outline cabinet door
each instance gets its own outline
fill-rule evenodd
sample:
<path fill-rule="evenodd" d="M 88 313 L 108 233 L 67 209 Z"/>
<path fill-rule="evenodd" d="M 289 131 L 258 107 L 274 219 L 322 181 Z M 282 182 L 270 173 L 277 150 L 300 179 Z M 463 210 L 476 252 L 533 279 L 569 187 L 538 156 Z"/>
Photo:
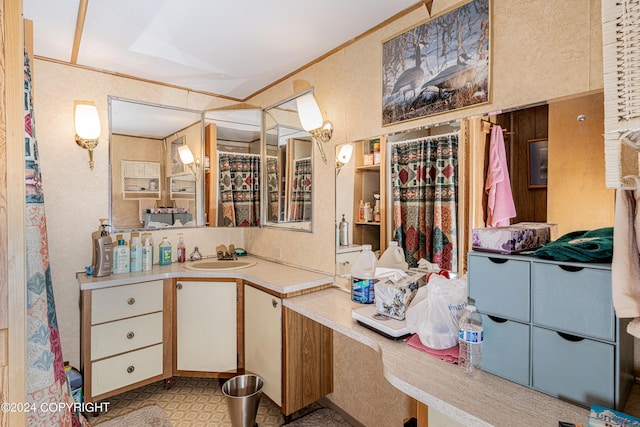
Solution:
<path fill-rule="evenodd" d="M 208 282 L 178 281 L 176 292 L 176 342 L 176 366 L 178 370 L 212 372 L 235 372 L 237 368 L 237 326 L 236 311 L 237 293 L 235 281 L 223 282 Z"/>
<path fill-rule="evenodd" d="M 282 304 L 280 299 L 250 286 L 245 285 L 244 292 L 245 336 L 245 368 L 247 372 L 253 373 L 263 378 L 264 383 L 263 392 L 278 406 L 282 406 Z"/>

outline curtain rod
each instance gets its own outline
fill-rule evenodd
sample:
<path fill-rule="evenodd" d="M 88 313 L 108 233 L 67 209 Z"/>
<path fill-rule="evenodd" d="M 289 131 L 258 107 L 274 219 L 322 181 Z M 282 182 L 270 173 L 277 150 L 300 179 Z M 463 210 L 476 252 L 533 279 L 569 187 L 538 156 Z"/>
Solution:
<path fill-rule="evenodd" d="M 239 156 L 252 157 L 260 157 L 260 155 L 259 154 L 245 153 L 227 152 L 225 151 L 218 151 L 218 156 L 223 155 Z"/>
<path fill-rule="evenodd" d="M 457 125 L 457 127 L 460 127 L 460 123 L 459 120 L 450 120 L 452 121 L 443 122 L 435 124 L 418 127 L 392 133 L 386 134 L 386 137 L 389 137 L 406 133 L 432 129 L 442 126 L 451 125 Z"/>
<path fill-rule="evenodd" d="M 388 146 L 392 146 L 400 144 L 409 143 L 426 140 L 431 140 L 453 136 L 460 136 L 460 131 L 451 132 L 437 135 L 426 136 L 410 139 L 398 141 L 388 142 Z"/>

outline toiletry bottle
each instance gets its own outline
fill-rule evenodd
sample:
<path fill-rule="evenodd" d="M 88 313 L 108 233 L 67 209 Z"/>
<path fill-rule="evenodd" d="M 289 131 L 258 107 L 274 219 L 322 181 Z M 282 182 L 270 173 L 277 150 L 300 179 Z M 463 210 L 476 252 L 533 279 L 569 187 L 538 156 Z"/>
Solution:
<path fill-rule="evenodd" d="M 337 247 L 341 244 L 341 240 L 340 227 L 338 222 L 335 222 L 335 237 L 336 247 Z"/>
<path fill-rule="evenodd" d="M 117 235 L 118 242 L 118 246 L 116 248 L 116 252 L 114 257 L 115 261 L 115 265 L 114 274 L 125 273 L 130 272 L 130 256 L 129 247 L 125 245 L 125 241 L 122 235 Z"/>
<path fill-rule="evenodd" d="M 163 237 L 163 239 L 159 247 L 159 265 L 170 265 L 172 262 L 172 248 L 170 243 L 167 237 Z"/>
<path fill-rule="evenodd" d="M 374 222 L 379 223 L 380 221 L 380 217 L 379 200 L 376 200 L 375 203 L 373 210 Z"/>
<path fill-rule="evenodd" d="M 360 222 L 364 222 L 365 220 L 365 210 L 363 200 L 361 200 L 359 206 L 359 212 L 358 221 Z"/>
<path fill-rule="evenodd" d="M 152 235 L 153 234 L 148 232 L 142 234 L 142 241 L 145 242 L 148 238 L 151 249 L 151 264 L 158 264 L 158 257 L 156 252 L 155 251 L 154 243 Z"/>
<path fill-rule="evenodd" d="M 142 247 L 139 233 L 136 232 L 131 233 L 130 252 L 130 272 L 138 272 L 142 271 Z"/>
<path fill-rule="evenodd" d="M 144 244 L 142 247 L 142 271 L 150 271 L 152 268 L 152 248 L 151 243 L 149 237 L 145 237 Z"/>
<path fill-rule="evenodd" d="M 342 219 L 340 223 L 340 244 L 341 246 L 345 246 L 349 245 L 349 224 L 346 220 L 345 218 L 345 214 L 342 214 Z"/>
<path fill-rule="evenodd" d="M 179 242 L 177 248 L 177 258 L 178 262 L 183 263 L 186 261 L 186 247 L 185 247 L 183 238 L 182 234 L 179 234 Z"/>
<path fill-rule="evenodd" d="M 108 225 L 105 221 L 107 219 L 101 219 L 102 225 L 101 223 L 102 231 L 92 233 L 93 252 L 92 269 L 92 275 L 95 277 L 100 277 L 110 275 L 112 271 L 113 253 L 113 241 L 107 229 Z"/>
<path fill-rule="evenodd" d="M 369 202 L 366 202 L 364 208 L 364 221 L 368 222 L 372 222 L 373 220 L 373 216 L 372 209 Z"/>

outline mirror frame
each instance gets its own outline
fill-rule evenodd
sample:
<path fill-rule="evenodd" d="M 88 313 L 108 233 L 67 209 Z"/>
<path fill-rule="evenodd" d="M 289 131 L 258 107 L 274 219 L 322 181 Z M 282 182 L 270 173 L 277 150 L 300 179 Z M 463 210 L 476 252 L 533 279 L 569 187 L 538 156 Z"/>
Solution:
<path fill-rule="evenodd" d="M 304 130 L 300 124 L 298 128 L 288 124 L 281 124 L 291 129 L 298 129 L 302 132 L 305 132 L 310 138 L 311 150 L 312 172 L 311 207 L 311 218 L 308 222 L 310 227 L 300 227 L 299 225 L 308 223 L 305 221 L 284 221 L 275 222 L 267 220 L 267 209 L 269 204 L 268 195 L 267 164 L 267 117 L 269 110 L 274 109 L 291 102 L 304 95 L 314 92 L 314 88 L 312 87 L 264 108 L 262 112 L 262 121 L 261 125 L 262 129 L 261 168 L 262 168 L 261 177 L 262 181 L 261 188 L 261 227 L 295 231 L 313 233 L 315 229 L 315 211 L 316 185 L 315 181 L 317 176 L 315 172 L 315 151 L 312 135 Z"/>
<path fill-rule="evenodd" d="M 121 228 L 113 226 L 113 176 L 112 171 L 113 163 L 112 150 L 113 128 L 112 123 L 113 119 L 112 102 L 117 101 L 157 108 L 192 113 L 200 117 L 200 143 L 202 156 L 204 156 L 204 136 L 203 111 L 173 106 L 159 104 L 108 95 L 109 146 L 108 180 L 109 208 L 109 222 L 114 233 L 137 231 L 152 231 L 164 229 L 165 228 L 147 228 L 143 227 L 135 228 Z M 166 227 L 172 229 L 184 229 L 205 227 L 204 218 L 204 180 L 201 178 L 196 180 L 195 211 L 195 226 L 171 227 Z M 204 174 L 202 167 L 199 172 L 203 176 Z M 168 177 L 165 172 L 164 180 Z"/>

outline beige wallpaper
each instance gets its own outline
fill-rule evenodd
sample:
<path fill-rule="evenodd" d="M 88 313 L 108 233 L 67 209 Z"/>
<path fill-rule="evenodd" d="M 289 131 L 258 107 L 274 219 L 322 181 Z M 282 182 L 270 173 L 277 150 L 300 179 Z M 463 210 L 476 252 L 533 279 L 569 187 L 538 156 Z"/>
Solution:
<path fill-rule="evenodd" d="M 314 196 L 315 231 L 311 233 L 266 229 L 237 230 L 219 229 L 184 231 L 189 251 L 196 243 L 206 252 L 211 252 L 217 243 L 233 242 L 245 246 L 250 252 L 332 273 L 334 266 L 334 220 L 335 216 L 334 149 L 336 144 L 498 110 L 510 108 L 602 89 L 602 59 L 600 21 L 600 2 L 596 0 L 572 0 L 549 2 L 522 0 L 492 0 L 492 103 L 481 106 L 387 127 L 381 126 L 381 42 L 406 30 L 427 18 L 426 8 L 416 11 L 363 38 L 246 102 L 267 107 L 312 85 L 325 118 L 332 120 L 335 127 L 334 136 L 326 150 L 329 160 L 325 166 L 317 155 L 314 162 L 315 177 Z M 52 271 L 65 359 L 77 366 L 79 357 L 78 290 L 74 274 L 90 262 L 90 234 L 98 225 L 98 218 L 108 216 L 108 145 L 107 96 L 111 95 L 161 104 L 200 109 L 221 107 L 231 102 L 195 93 L 37 60 L 34 66 L 36 122 L 44 180 Z M 98 105 L 103 127 L 101 141 L 95 155 L 95 171 L 89 171 L 87 153 L 74 144 L 72 108 L 74 99 L 93 100 Z M 446 0 L 434 0 L 434 14 L 462 2 Z M 348 406 L 347 396 L 341 395 L 335 403 Z M 391 397 L 383 392 L 374 397 L 383 401 Z M 161 234 L 153 237 L 159 242 Z"/>

